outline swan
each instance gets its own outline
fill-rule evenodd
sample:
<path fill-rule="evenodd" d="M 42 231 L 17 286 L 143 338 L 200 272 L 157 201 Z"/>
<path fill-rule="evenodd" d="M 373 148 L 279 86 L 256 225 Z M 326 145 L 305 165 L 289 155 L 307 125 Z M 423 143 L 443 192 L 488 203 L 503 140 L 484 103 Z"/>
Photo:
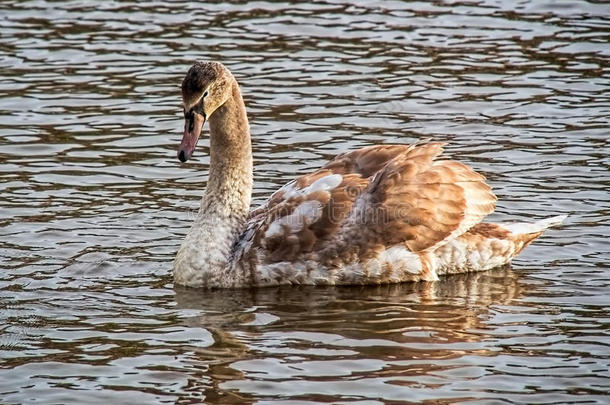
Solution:
<path fill-rule="evenodd" d="M 440 142 L 427 142 L 410 145 L 376 145 L 340 154 L 320 168 L 289 182 L 271 195 L 261 206 L 250 211 L 253 165 L 249 126 L 244 103 L 237 81 L 225 66 L 217 62 L 197 62 L 188 71 L 181 85 L 185 122 L 183 136 L 178 152 L 178 159 L 184 163 L 191 157 L 207 120 L 209 124 L 210 162 L 209 178 L 197 216 L 177 252 L 173 267 L 174 282 L 178 285 L 208 288 L 235 288 L 273 286 L 285 284 L 329 285 L 361 285 L 415 281 L 434 281 L 444 274 L 486 270 L 506 264 L 548 227 L 561 224 L 566 215 L 557 216 L 530 223 L 481 223 L 482 219 L 495 209 L 496 198 L 482 176 L 464 164 L 440 157 L 444 144 Z"/>

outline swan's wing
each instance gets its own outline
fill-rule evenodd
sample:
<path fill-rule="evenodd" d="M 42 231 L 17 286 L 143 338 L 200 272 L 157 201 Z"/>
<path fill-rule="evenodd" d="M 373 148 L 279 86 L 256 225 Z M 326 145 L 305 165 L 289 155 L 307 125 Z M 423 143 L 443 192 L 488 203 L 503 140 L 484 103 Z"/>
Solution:
<path fill-rule="evenodd" d="M 484 177 L 462 163 L 448 160 L 435 160 L 442 152 L 443 143 L 430 143 L 415 147 L 395 157 L 377 173 L 368 186 L 358 198 L 350 215 L 345 221 L 341 230 L 345 235 L 353 235 L 354 241 L 362 246 L 371 245 L 381 245 L 387 247 L 403 242 L 411 251 L 416 252 L 435 248 L 460 235 L 479 222 L 495 209 L 496 198 L 487 184 Z"/>
<path fill-rule="evenodd" d="M 442 151 L 442 143 L 431 143 L 422 145 L 392 145 L 374 146 L 339 155 L 319 170 L 292 181 L 273 194 L 265 204 L 250 213 L 246 228 L 233 249 L 237 260 L 258 260 L 262 252 L 265 261 L 273 262 L 294 260 L 302 254 L 314 251 L 323 251 L 326 245 L 334 245 L 334 251 L 342 246 L 356 248 L 359 256 L 402 242 L 412 251 L 431 249 L 466 231 L 494 209 L 495 198 L 481 176 L 466 166 L 457 162 L 435 159 Z"/>

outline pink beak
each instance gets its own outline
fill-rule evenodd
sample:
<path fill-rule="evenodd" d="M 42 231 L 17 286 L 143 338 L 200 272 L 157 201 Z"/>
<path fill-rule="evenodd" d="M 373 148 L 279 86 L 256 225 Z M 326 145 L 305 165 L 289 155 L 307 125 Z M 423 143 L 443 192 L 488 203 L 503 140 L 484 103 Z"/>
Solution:
<path fill-rule="evenodd" d="M 178 157 L 181 162 L 186 162 L 191 157 L 196 146 L 206 119 L 205 115 L 195 113 L 191 113 L 189 118 L 185 119 L 185 127 L 182 140 L 178 152 Z"/>

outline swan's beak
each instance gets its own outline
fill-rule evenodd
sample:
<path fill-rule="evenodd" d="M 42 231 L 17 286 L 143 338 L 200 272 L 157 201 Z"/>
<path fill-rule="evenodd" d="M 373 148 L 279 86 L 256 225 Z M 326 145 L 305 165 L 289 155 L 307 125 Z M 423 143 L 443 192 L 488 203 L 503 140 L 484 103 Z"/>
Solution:
<path fill-rule="evenodd" d="M 206 119 L 205 115 L 191 113 L 189 118 L 186 118 L 184 131 L 182 140 L 178 152 L 178 157 L 181 162 L 186 162 L 191 157 L 201 133 Z"/>

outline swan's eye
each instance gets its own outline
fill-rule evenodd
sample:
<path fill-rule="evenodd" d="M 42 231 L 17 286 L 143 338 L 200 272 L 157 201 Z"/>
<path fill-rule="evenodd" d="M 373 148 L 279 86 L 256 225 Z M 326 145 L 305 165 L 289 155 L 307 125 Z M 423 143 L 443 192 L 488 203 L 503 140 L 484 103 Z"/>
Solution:
<path fill-rule="evenodd" d="M 203 94 L 202 98 L 203 97 L 204 98 L 208 96 L 209 92 L 207 89 Z"/>

